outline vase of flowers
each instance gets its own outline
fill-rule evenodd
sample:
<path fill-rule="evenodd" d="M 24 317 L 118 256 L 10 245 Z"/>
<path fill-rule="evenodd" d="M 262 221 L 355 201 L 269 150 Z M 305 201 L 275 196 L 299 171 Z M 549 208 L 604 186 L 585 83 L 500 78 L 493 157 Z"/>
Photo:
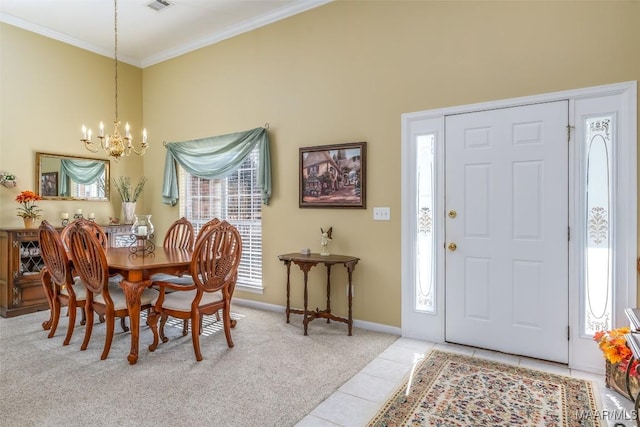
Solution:
<path fill-rule="evenodd" d="M 136 205 L 137 200 L 141 193 L 147 180 L 146 176 L 142 176 L 134 188 L 131 184 L 130 177 L 121 176 L 114 180 L 115 187 L 121 198 L 122 203 L 121 208 L 121 216 L 123 224 L 133 224 Z"/>
<path fill-rule="evenodd" d="M 630 327 L 623 327 L 605 331 L 599 331 L 594 334 L 594 338 L 602 352 L 606 362 L 605 381 L 606 386 L 612 388 L 624 396 L 633 401 L 640 391 L 640 379 L 637 370 L 638 360 L 632 358 L 633 355 L 631 349 L 627 346 L 625 335 L 630 333 Z"/>
<path fill-rule="evenodd" d="M 42 211 L 35 203 L 43 198 L 31 191 L 23 191 L 14 199 L 21 205 L 18 209 L 17 215 L 23 218 L 25 228 L 35 228 L 35 220 L 41 217 L 40 212 Z"/>

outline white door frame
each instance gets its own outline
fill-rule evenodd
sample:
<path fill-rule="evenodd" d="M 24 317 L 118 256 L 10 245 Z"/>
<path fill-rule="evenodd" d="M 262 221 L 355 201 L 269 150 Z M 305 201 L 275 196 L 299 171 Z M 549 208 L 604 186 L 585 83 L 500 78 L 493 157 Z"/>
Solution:
<path fill-rule="evenodd" d="M 402 336 L 437 342 L 444 341 L 444 194 L 444 164 L 441 153 L 444 153 L 444 117 L 448 115 L 562 100 L 569 100 L 569 124 L 575 126 L 576 103 L 587 102 L 596 98 L 616 97 L 618 125 L 617 145 L 615 155 L 616 222 L 617 226 L 613 238 L 613 248 L 616 258 L 614 286 L 614 327 L 629 324 L 623 310 L 627 307 L 635 307 L 637 298 L 637 81 L 621 83 L 454 107 L 403 114 L 401 118 L 402 139 L 401 166 L 402 200 L 401 238 L 402 256 Z M 438 195 L 435 199 L 434 214 L 436 253 L 436 310 L 432 313 L 419 313 L 414 310 L 414 289 L 416 218 L 415 154 L 413 143 L 415 135 L 432 132 L 436 139 L 436 187 Z M 569 341 L 569 367 L 594 372 L 604 372 L 604 366 L 596 344 L 589 338 L 573 332 Z M 578 263 L 582 242 L 573 237 L 569 243 L 569 317 L 571 331 L 578 331 L 580 323 L 579 302 L 581 276 L 581 267 Z M 582 197 L 580 155 L 572 132 L 569 150 L 569 224 L 572 230 L 580 230 L 580 215 L 576 215 Z M 593 364 L 593 357 L 584 358 L 579 354 L 586 351 L 599 357 L 599 364 Z"/>

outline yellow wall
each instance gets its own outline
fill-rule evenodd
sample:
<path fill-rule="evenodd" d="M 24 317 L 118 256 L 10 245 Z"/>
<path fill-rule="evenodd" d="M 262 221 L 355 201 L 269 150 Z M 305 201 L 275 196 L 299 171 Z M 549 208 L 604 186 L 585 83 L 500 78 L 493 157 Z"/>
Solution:
<path fill-rule="evenodd" d="M 143 200 L 161 234 L 178 215 L 178 208 L 163 205 L 160 200 L 162 169 L 165 153 L 160 141 L 179 141 L 250 129 L 268 122 L 272 147 L 273 193 L 271 204 L 263 208 L 264 295 L 237 292 L 238 297 L 285 305 L 285 270 L 276 255 L 308 247 L 317 252 L 320 248 L 320 228 L 333 226 L 332 252 L 361 256 L 355 275 L 354 318 L 400 327 L 400 227 L 401 188 L 400 183 L 400 117 L 403 113 L 640 79 L 640 2 L 538 2 L 337 1 L 140 71 L 128 66 L 125 76 L 130 88 L 142 87 L 142 102 L 131 93 L 129 109 L 120 116 L 134 115 L 137 129 L 144 120 L 153 147 L 143 159 L 143 172 L 150 178 Z M 3 26 L 2 31 L 2 122 L 0 132 L 0 171 L 19 163 L 31 181 L 32 152 L 51 143 L 51 136 L 71 154 L 83 151 L 76 145 L 78 124 L 112 116 L 109 60 Z M 367 210 L 298 209 L 298 147 L 367 140 Z M 11 87 L 12 98 L 5 100 L 5 86 L 14 86 L 25 73 L 5 64 L 5 49 L 18 42 L 29 51 L 33 43 L 41 51 L 24 58 L 16 52 L 10 58 L 41 70 L 29 73 L 42 90 L 50 91 L 58 80 L 65 81 L 67 95 L 60 101 L 24 87 Z M 323 307 L 324 271 L 319 267 L 310 274 L 312 307 Z M 0 188 L 0 225 L 18 225 L 14 204 Z M 345 276 L 341 269 L 335 269 L 334 310 L 344 315 L 345 291 L 339 283 Z M 46 48 L 56 51 L 47 66 L 69 73 L 52 79 L 40 64 Z M 376 206 L 391 206 L 391 221 L 372 221 L 372 210 Z M 301 273 L 294 267 L 294 300 L 299 307 Z M 28 143 L 19 153 L 7 152 L 19 136 Z M 137 173 L 138 164 L 123 164 L 129 174 Z M 6 110 L 16 104 L 21 113 Z M 82 100 L 81 93 L 90 94 L 92 99 Z M 96 81 L 104 82 L 100 93 Z"/>
<path fill-rule="evenodd" d="M 114 87 L 114 63 L 112 59 L 98 55 L 4 24 L 0 24 L 0 171 L 7 171 L 17 175 L 18 185 L 10 190 L 0 186 L 0 227 L 22 227 L 22 219 L 16 215 L 18 206 L 14 199 L 21 190 L 36 190 L 35 153 L 42 152 L 87 157 L 106 157 L 101 153 L 90 153 L 80 141 L 82 123 L 97 133 L 99 121 L 105 121 L 105 131 L 112 131 L 115 114 Z M 121 132 L 126 121 L 130 123 L 134 137 L 142 128 L 142 70 L 120 62 L 118 69 L 119 79 L 119 116 L 122 121 Z M 44 210 L 42 218 L 59 226 L 61 212 L 73 212 L 80 207 L 85 214 L 94 212 L 99 223 L 107 224 L 109 216 L 120 216 L 120 199 L 114 191 L 111 203 L 83 201 L 42 201 L 37 204 Z M 131 175 L 137 183 L 137 177 L 142 174 L 142 159 L 134 157 L 111 163 L 111 176 Z"/>

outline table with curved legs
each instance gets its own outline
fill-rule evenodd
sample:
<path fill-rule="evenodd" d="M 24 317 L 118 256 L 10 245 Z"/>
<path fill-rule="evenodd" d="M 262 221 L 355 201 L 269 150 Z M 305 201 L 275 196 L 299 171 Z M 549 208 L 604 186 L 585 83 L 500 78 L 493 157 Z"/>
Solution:
<path fill-rule="evenodd" d="M 286 313 L 286 322 L 289 323 L 290 313 L 299 314 L 303 314 L 304 335 L 308 335 L 308 323 L 317 318 L 326 318 L 328 323 L 332 320 L 348 324 L 348 335 L 352 336 L 352 327 L 353 323 L 352 314 L 352 300 L 353 296 L 352 279 L 352 274 L 360 258 L 342 255 L 322 255 L 318 253 L 305 254 L 297 253 L 290 253 L 277 256 L 287 266 L 287 286 Z M 341 265 L 347 269 L 348 277 L 348 317 L 346 318 L 336 316 L 332 314 L 330 298 L 331 294 L 331 269 L 333 265 Z M 308 310 L 308 274 L 311 268 L 322 262 L 327 267 L 327 300 L 325 309 Z M 290 271 L 291 263 L 297 264 L 303 273 L 304 283 L 304 310 L 290 308 Z"/>

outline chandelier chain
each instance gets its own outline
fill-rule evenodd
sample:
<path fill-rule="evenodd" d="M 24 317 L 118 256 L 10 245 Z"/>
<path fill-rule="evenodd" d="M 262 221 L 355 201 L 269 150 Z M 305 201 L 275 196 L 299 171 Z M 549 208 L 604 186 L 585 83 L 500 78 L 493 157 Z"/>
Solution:
<path fill-rule="evenodd" d="M 114 37 L 115 35 L 114 48 L 115 78 L 114 77 L 115 93 L 115 116 L 116 122 L 118 119 L 118 24 L 118 19 L 117 0 L 114 0 Z"/>

